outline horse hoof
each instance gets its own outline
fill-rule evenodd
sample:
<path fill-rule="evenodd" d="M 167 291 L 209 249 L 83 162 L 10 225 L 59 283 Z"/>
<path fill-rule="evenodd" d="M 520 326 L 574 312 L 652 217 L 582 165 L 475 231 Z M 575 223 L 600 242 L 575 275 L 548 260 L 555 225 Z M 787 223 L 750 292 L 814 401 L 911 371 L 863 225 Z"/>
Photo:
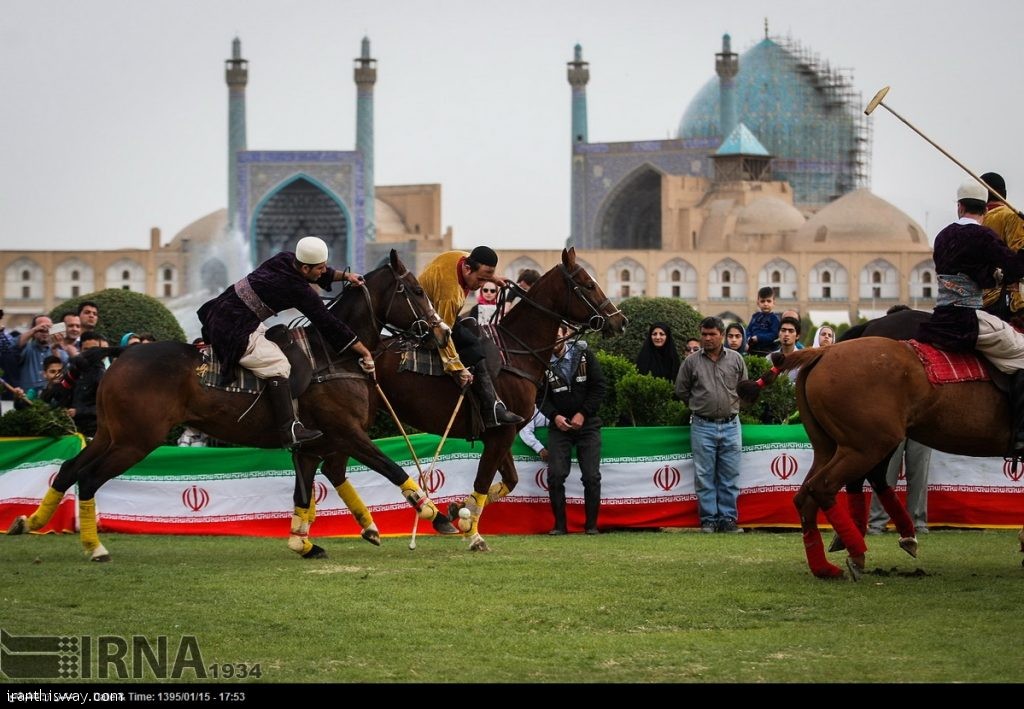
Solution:
<path fill-rule="evenodd" d="M 440 534 L 450 535 L 451 534 L 460 534 L 459 530 L 454 526 L 452 525 L 450 520 L 439 512 L 432 522 L 433 528 Z"/>
<path fill-rule="evenodd" d="M 378 530 L 369 528 L 362 531 L 361 536 L 364 540 L 376 546 L 381 546 L 381 539 Z"/>
<path fill-rule="evenodd" d="M 829 554 L 830 553 L 841 551 L 846 549 L 845 545 L 842 541 L 838 535 L 833 535 L 829 546 L 827 550 Z"/>
<path fill-rule="evenodd" d="M 301 555 L 303 559 L 322 559 L 328 557 L 326 550 L 319 546 L 320 545 L 313 544 L 311 549 L 307 552 Z"/>
<path fill-rule="evenodd" d="M 478 535 L 472 542 L 469 547 L 469 551 L 484 552 L 489 552 L 490 548 L 484 539 Z"/>
<path fill-rule="evenodd" d="M 831 564 L 827 564 L 825 567 L 811 571 L 815 577 L 828 580 L 842 578 L 844 574 L 841 568 Z"/>
<path fill-rule="evenodd" d="M 846 564 L 852 579 L 855 582 L 860 580 L 863 574 L 863 565 L 856 562 L 853 557 L 847 557 Z"/>
<path fill-rule="evenodd" d="M 8 535 L 21 535 L 28 532 L 27 518 L 24 514 L 15 518 L 12 522 L 7 532 Z"/>
<path fill-rule="evenodd" d="M 90 557 L 90 562 L 103 563 L 107 563 L 112 561 L 111 555 L 108 553 L 101 553 L 101 554 Z"/>
<path fill-rule="evenodd" d="M 912 557 L 917 559 L 918 543 L 916 537 L 902 537 L 898 543 L 900 548 L 902 549 Z"/>

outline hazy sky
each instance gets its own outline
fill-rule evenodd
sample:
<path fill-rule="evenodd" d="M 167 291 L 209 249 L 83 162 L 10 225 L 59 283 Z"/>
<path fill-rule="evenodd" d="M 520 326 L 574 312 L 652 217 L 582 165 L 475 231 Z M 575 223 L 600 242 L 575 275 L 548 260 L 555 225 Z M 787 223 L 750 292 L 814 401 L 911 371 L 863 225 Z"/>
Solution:
<path fill-rule="evenodd" d="M 600 142 L 672 137 L 689 100 L 714 73 L 714 55 L 727 31 L 740 54 L 763 37 L 765 16 L 772 34 L 789 35 L 837 66 L 850 68 L 865 104 L 882 85 L 893 86 L 886 103 L 977 173 L 998 170 L 1008 179 L 1010 201 L 1024 207 L 1024 176 L 1020 133 L 1024 55 L 1024 3 L 1006 0 L 972 4 L 943 1 L 884 2 L 631 0 L 627 1 L 347 0 L 290 2 L 254 0 L 0 0 L 0 249 L 146 248 L 150 227 L 160 227 L 165 243 L 190 222 L 226 204 L 227 98 L 223 63 L 237 34 L 250 65 L 247 99 L 248 147 L 255 150 L 354 149 L 356 94 L 351 71 L 362 35 L 370 35 L 379 73 L 375 92 L 376 184 L 441 183 L 443 223 L 454 228 L 455 246 L 556 247 L 569 231 L 570 90 L 565 71 L 575 43 L 581 43 L 592 74 L 588 89 L 590 141 Z M 920 222 L 931 236 L 952 218 L 956 187 L 967 175 L 882 108 L 872 115 L 874 131 L 872 190 Z"/>

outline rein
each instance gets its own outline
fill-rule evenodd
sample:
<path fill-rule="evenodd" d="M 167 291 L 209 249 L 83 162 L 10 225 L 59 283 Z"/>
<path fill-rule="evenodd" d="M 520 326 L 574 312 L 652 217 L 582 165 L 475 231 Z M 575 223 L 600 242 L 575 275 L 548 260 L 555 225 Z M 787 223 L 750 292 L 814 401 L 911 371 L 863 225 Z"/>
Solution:
<path fill-rule="evenodd" d="M 571 327 L 576 333 L 575 340 L 580 339 L 586 332 L 603 330 L 608 318 L 621 313 L 608 298 L 595 306 L 584 294 L 582 288 L 575 280 L 575 276 L 584 269 L 578 265 L 570 272 L 563 263 L 558 266 L 569 291 L 568 297 L 577 296 L 591 312 L 591 316 L 585 324 L 567 320 L 559 313 L 537 302 L 530 297 L 529 292 L 524 290 L 516 284 L 509 284 L 510 289 L 514 289 L 521 295 L 520 302 L 527 303 L 536 310 L 554 319 Z M 541 354 L 548 346 L 541 348 L 532 348 L 520 337 L 509 329 L 501 322 L 503 310 L 499 305 L 497 320 L 494 325 L 500 336 L 498 344 L 507 361 L 510 355 L 528 355 L 539 362 L 545 370 L 551 370 L 549 349 L 547 358 Z M 523 378 L 532 379 L 523 371 L 506 365 L 505 369 Z M 507 336 L 523 349 L 508 348 L 503 342 Z M 614 311 L 605 316 L 601 311 L 609 305 Z"/>
<path fill-rule="evenodd" d="M 398 342 L 411 340 L 421 342 L 431 335 L 432 323 L 440 323 L 440 317 L 429 306 L 423 314 L 410 295 L 409 284 L 403 279 L 410 273 L 406 267 L 399 273 L 390 263 L 370 273 L 358 287 L 365 301 L 375 341 L 379 344 L 380 332 L 386 331 Z M 332 350 L 321 333 L 315 328 L 307 329 L 307 337 L 313 357 L 314 370 L 312 382 L 317 383 L 344 378 L 365 379 L 366 375 L 360 371 L 354 372 L 336 367 L 351 353 L 337 353 Z M 389 269 L 393 275 L 394 287 L 389 286 L 391 295 L 385 295 L 387 302 L 382 317 L 378 317 L 373 296 L 365 280 L 385 268 Z M 396 305 L 403 302 L 413 317 L 410 327 L 404 328 L 391 322 L 391 314 Z M 351 286 L 347 283 L 339 294 L 330 299 L 326 307 L 332 312 L 345 296 Z M 307 326 L 309 322 L 306 317 L 294 319 L 289 327 Z"/>

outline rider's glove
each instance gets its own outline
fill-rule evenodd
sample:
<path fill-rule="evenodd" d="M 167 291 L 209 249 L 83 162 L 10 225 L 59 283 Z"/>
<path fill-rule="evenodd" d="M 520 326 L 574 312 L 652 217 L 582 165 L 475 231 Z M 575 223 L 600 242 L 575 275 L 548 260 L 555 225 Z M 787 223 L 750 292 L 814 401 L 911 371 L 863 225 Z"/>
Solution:
<path fill-rule="evenodd" d="M 358 361 L 360 367 L 363 372 L 373 378 L 375 378 L 375 361 L 371 358 L 360 358 Z"/>

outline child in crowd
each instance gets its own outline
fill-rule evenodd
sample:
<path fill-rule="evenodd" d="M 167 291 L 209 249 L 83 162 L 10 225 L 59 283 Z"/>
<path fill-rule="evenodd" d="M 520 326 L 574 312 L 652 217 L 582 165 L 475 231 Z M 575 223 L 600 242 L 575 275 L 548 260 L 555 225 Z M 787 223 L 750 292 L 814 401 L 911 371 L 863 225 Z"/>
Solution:
<path fill-rule="evenodd" d="M 747 328 L 747 353 L 764 355 L 779 349 L 778 338 L 780 324 L 779 316 L 773 312 L 775 298 L 773 288 L 766 286 L 759 289 L 758 294 L 758 312 L 753 314 Z"/>
<path fill-rule="evenodd" d="M 60 376 L 63 369 L 63 362 L 59 357 L 51 355 L 44 358 L 43 363 L 43 376 L 45 380 L 45 384 L 38 387 L 30 388 L 26 393 L 27 400 L 36 400 L 41 399 L 44 391 L 56 382 Z"/>

